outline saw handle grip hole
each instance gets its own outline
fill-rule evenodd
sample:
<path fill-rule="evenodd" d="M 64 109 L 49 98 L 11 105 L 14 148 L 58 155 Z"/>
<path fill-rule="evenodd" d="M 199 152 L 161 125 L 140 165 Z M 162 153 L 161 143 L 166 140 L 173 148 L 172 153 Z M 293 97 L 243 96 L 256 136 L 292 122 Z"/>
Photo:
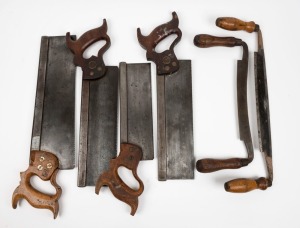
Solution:
<path fill-rule="evenodd" d="M 159 41 L 159 42 L 155 47 L 155 52 L 157 53 L 161 53 L 165 51 L 165 50 L 169 50 L 172 44 L 178 36 L 177 34 L 172 34 L 168 36 L 163 39 L 164 40 Z"/>
<path fill-rule="evenodd" d="M 138 190 L 140 188 L 140 184 L 139 183 L 135 178 L 131 170 L 123 166 L 120 166 L 118 169 L 118 174 L 119 176 L 126 185 L 130 188 L 134 190 Z"/>
<path fill-rule="evenodd" d="M 35 189 L 40 192 L 44 194 L 50 195 L 54 195 L 56 194 L 56 190 L 54 186 L 52 185 L 50 181 L 45 181 L 40 178 L 36 175 L 33 175 L 30 179 L 30 183 L 34 189 Z"/>
<path fill-rule="evenodd" d="M 88 59 L 93 56 L 98 56 L 98 53 L 100 49 L 102 49 L 107 42 L 106 40 L 102 40 L 98 41 L 90 45 L 83 53 L 83 57 L 84 59 Z"/>

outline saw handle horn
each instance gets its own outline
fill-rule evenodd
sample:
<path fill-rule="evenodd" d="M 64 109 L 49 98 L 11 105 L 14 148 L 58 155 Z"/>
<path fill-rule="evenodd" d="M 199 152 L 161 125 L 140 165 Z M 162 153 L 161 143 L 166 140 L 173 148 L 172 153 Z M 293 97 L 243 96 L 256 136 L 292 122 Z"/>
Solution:
<path fill-rule="evenodd" d="M 62 191 L 61 187 L 56 183 L 56 178 L 59 166 L 59 162 L 57 157 L 51 153 L 42 151 L 31 151 L 29 168 L 24 172 L 20 172 L 21 180 L 19 186 L 15 190 L 12 197 L 12 205 L 14 209 L 16 208 L 19 200 L 23 198 L 27 200 L 33 207 L 37 208 L 48 209 L 52 211 L 55 219 L 57 217 L 59 209 L 58 199 L 60 198 Z M 30 178 L 35 175 L 41 178 L 44 182 L 49 180 L 57 192 L 53 195 L 49 195 L 41 192 L 37 190 L 30 184 Z"/>
<path fill-rule="evenodd" d="M 174 52 L 174 48 L 177 43 L 181 40 L 182 33 L 178 26 L 179 26 L 179 20 L 176 12 L 172 12 L 172 20 L 164 24 L 158 26 L 147 36 L 142 35 L 140 27 L 137 30 L 137 37 L 140 44 L 147 52 L 146 54 L 147 60 L 155 62 L 157 69 L 157 75 L 166 75 L 171 74 L 179 70 L 179 62 Z M 156 46 L 164 39 L 172 34 L 176 34 L 177 36 L 176 38 L 170 46 L 168 50 L 166 50 L 161 53 L 157 53 L 155 50 Z"/>
<path fill-rule="evenodd" d="M 241 20 L 233 17 L 220 17 L 216 19 L 216 26 L 217 26 L 226 30 L 235 31 L 243 30 L 249 33 L 251 33 L 259 30 L 259 26 L 254 23 L 253 21 L 247 22 Z"/>
<path fill-rule="evenodd" d="M 106 67 L 103 60 L 103 54 L 107 51 L 110 46 L 111 42 L 110 43 L 110 38 L 107 34 L 107 24 L 105 19 L 103 19 L 103 23 L 100 27 L 90 30 L 86 32 L 77 40 L 71 37 L 69 31 L 66 35 L 66 42 L 68 47 L 74 55 L 74 64 L 81 67 L 83 72 L 83 79 L 85 80 L 98 79 L 104 76 L 106 72 Z M 97 57 L 92 55 L 89 59 L 85 59 L 83 56 L 84 51 L 90 46 L 100 40 L 106 41 L 105 45 L 99 50 Z"/>
<path fill-rule="evenodd" d="M 131 208 L 131 213 L 132 217 L 135 214 L 138 207 L 138 198 L 142 193 L 144 189 L 143 183 L 137 174 L 137 167 L 141 159 L 143 154 L 141 148 L 133 144 L 126 143 L 122 143 L 120 153 L 118 157 L 110 161 L 109 170 L 101 174 L 97 181 L 95 189 L 96 194 L 99 194 L 100 190 L 102 186 L 108 186 L 115 197 L 120 200 L 128 204 Z M 120 177 L 118 173 L 118 168 L 123 166 L 132 171 L 133 175 L 139 184 L 139 189 L 135 190 L 130 188 Z"/>
<path fill-rule="evenodd" d="M 242 45 L 242 41 L 243 40 L 232 37 L 218 37 L 205 34 L 199 34 L 194 37 L 194 45 L 201 48 L 206 48 L 220 46 L 227 47 L 231 47 L 240 46 Z"/>
<path fill-rule="evenodd" d="M 244 193 L 257 189 L 264 190 L 268 189 L 267 188 L 272 186 L 272 182 L 269 179 L 262 177 L 255 180 L 251 179 L 239 178 L 241 179 L 235 179 L 225 183 L 224 186 L 224 187 L 227 192 L 238 193 Z"/>
<path fill-rule="evenodd" d="M 236 158 L 232 158 L 230 159 L 223 160 L 219 159 L 202 159 L 197 161 L 196 166 L 197 171 L 204 173 L 209 173 L 217 171 L 224 169 L 236 169 L 240 168 L 249 164 L 249 160 L 247 159 Z"/>

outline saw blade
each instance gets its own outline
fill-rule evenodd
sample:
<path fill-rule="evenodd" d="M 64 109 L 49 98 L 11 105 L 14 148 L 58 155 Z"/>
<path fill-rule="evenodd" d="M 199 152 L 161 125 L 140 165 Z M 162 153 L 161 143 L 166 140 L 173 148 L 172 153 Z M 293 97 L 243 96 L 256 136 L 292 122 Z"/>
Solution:
<path fill-rule="evenodd" d="M 121 120 L 121 143 L 132 143 L 142 148 L 143 156 L 142 160 L 151 160 L 154 158 L 153 137 L 152 105 L 151 86 L 151 67 L 149 63 L 143 64 L 132 64 L 120 63 L 120 98 Z"/>
<path fill-rule="evenodd" d="M 94 186 L 98 178 L 103 172 L 109 168 L 109 161 L 117 155 L 117 127 L 118 105 L 118 67 L 112 66 L 107 66 L 107 71 L 104 77 L 96 80 L 84 80 L 82 90 L 82 102 L 80 132 L 80 142 L 78 180 L 78 186 Z"/>
<path fill-rule="evenodd" d="M 73 63 L 73 55 L 66 46 L 65 36 L 57 36 L 55 37 L 42 37 L 42 42 L 36 98 L 35 110 L 32 137 L 31 150 L 41 150 L 49 152 L 57 156 L 59 160 L 59 169 L 72 169 L 75 165 L 75 80 L 75 67 Z"/>
<path fill-rule="evenodd" d="M 159 140 L 159 153 L 158 157 L 159 163 L 159 176 L 160 180 L 173 179 L 194 179 L 194 157 L 193 134 L 193 119 L 192 96 L 192 87 L 191 64 L 191 60 L 179 60 L 179 70 L 175 73 L 165 76 L 157 76 L 158 80 L 158 109 L 162 108 L 166 110 L 159 110 L 158 116 Z M 163 89 L 165 91 L 159 91 Z"/>

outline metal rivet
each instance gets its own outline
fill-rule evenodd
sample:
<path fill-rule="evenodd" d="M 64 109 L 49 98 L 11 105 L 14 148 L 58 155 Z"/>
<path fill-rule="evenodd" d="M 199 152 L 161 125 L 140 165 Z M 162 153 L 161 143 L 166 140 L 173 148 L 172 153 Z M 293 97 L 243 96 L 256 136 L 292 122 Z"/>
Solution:
<path fill-rule="evenodd" d="M 42 171 L 43 170 L 43 166 L 42 165 L 38 165 L 37 168 L 38 170 Z"/>
<path fill-rule="evenodd" d="M 92 70 L 90 73 L 90 76 L 93 76 L 94 74 L 94 72 Z"/>
<path fill-rule="evenodd" d="M 97 69 L 98 71 L 102 71 L 102 67 L 98 67 Z"/>
<path fill-rule="evenodd" d="M 170 69 L 170 67 L 169 66 L 165 66 L 164 69 L 164 70 L 169 71 Z"/>
<path fill-rule="evenodd" d="M 90 61 L 88 65 L 90 69 L 94 69 L 97 65 L 95 61 Z"/>
<path fill-rule="evenodd" d="M 52 164 L 50 163 L 48 163 L 47 166 L 48 169 L 51 169 L 52 168 Z"/>
<path fill-rule="evenodd" d="M 45 159 L 45 157 L 41 156 L 40 158 L 40 162 L 44 161 Z"/>
<path fill-rule="evenodd" d="M 177 66 L 177 63 L 176 62 L 172 62 L 172 66 L 175 66 L 173 67 Z"/>
<path fill-rule="evenodd" d="M 165 64 L 169 64 L 171 62 L 171 58 L 169 56 L 165 56 L 164 58 L 163 56 L 163 63 Z"/>

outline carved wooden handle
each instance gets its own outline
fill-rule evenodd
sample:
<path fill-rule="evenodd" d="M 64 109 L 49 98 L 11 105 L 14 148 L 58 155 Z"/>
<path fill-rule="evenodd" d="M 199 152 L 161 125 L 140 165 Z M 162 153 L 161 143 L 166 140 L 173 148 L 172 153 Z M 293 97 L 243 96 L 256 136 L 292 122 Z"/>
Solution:
<path fill-rule="evenodd" d="M 66 35 L 66 42 L 68 47 L 74 55 L 74 64 L 81 67 L 83 72 L 83 80 L 89 80 L 98 79 L 104 76 L 106 72 L 106 67 L 103 60 L 103 54 L 107 51 L 110 46 L 111 42 L 110 43 L 110 38 L 107 34 L 107 24 L 104 18 L 102 26 L 88 31 L 83 34 L 78 40 L 74 40 L 76 37 L 71 37 L 69 31 Z M 83 56 L 84 51 L 93 44 L 101 40 L 106 41 L 105 45 L 99 49 L 97 57 L 92 55 L 89 59 L 85 59 Z"/>
<path fill-rule="evenodd" d="M 245 193 L 256 189 L 265 190 L 272 185 L 271 181 L 263 177 L 262 177 L 255 180 L 242 178 L 229 181 L 224 184 L 224 187 L 226 191 L 234 193 Z"/>
<path fill-rule="evenodd" d="M 157 70 L 157 75 L 166 75 L 171 74 L 179 70 L 179 62 L 175 54 L 174 49 L 175 45 L 181 40 L 182 33 L 178 26 L 179 24 L 179 20 L 176 12 L 172 12 L 172 20 L 168 22 L 158 26 L 147 36 L 142 35 L 140 27 L 137 30 L 137 34 L 138 40 L 141 46 L 147 51 L 146 55 L 148 60 L 155 62 Z M 154 48 L 164 39 L 173 34 L 178 35 L 169 48 L 161 53 L 157 53 Z"/>
<path fill-rule="evenodd" d="M 124 202 L 128 204 L 131 208 L 131 215 L 135 214 L 138 207 L 138 198 L 142 193 L 144 189 L 143 183 L 137 174 L 137 167 L 139 162 L 142 158 L 142 152 L 141 148 L 133 144 L 125 143 L 121 143 L 121 150 L 119 156 L 116 158 L 111 160 L 110 163 L 109 170 L 101 174 L 98 179 L 95 188 L 95 193 L 98 195 L 102 186 L 108 186 L 115 197 Z M 118 174 L 118 168 L 123 166 L 131 170 L 135 178 L 139 183 L 139 189 L 136 190 L 131 188 L 122 180 Z"/>
<path fill-rule="evenodd" d="M 27 200 L 33 207 L 38 208 L 48 209 L 52 211 L 55 219 L 57 217 L 59 208 L 58 199 L 60 198 L 62 191 L 60 186 L 56 182 L 56 177 L 58 170 L 59 162 L 56 156 L 48 152 L 40 151 L 31 151 L 30 162 L 29 168 L 25 172 L 21 172 L 21 180 L 19 186 L 15 190 L 12 197 L 12 205 L 15 210 L 16 207 L 19 200 L 23 198 Z M 51 184 L 55 187 L 56 191 L 56 195 L 48 195 L 37 190 L 31 185 L 30 180 L 33 175 L 39 176 L 38 177 L 45 181 L 50 180 Z"/>
<path fill-rule="evenodd" d="M 218 37 L 205 34 L 195 35 L 194 42 L 195 46 L 202 48 L 205 48 L 219 46 L 229 47 L 240 46 L 242 43 L 242 41 L 243 40 L 232 37 Z"/>
<path fill-rule="evenodd" d="M 236 158 L 233 158 L 224 160 L 216 159 L 204 159 L 198 160 L 196 164 L 196 168 L 199 172 L 206 173 L 214 172 L 219 170 L 226 169 L 236 169 L 240 168 L 249 164 L 249 160 L 247 159 Z"/>
<path fill-rule="evenodd" d="M 217 26 L 224 29 L 232 31 L 243 30 L 248 32 L 251 33 L 254 31 L 256 31 L 258 26 L 253 21 L 247 22 L 241 20 L 233 17 L 219 17 L 221 18 L 217 18 L 216 23 Z"/>

